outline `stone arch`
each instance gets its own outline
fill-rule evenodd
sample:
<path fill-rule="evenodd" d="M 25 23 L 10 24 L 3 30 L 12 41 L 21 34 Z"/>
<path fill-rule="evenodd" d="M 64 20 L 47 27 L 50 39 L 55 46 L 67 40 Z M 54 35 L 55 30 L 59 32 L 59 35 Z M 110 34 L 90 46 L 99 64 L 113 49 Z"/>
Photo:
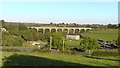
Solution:
<path fill-rule="evenodd" d="M 79 29 L 75 29 L 75 33 L 77 34 L 81 34 L 80 33 Z"/>
<path fill-rule="evenodd" d="M 74 29 L 69 29 L 69 33 L 73 33 L 74 31 Z"/>
<path fill-rule="evenodd" d="M 47 28 L 45 29 L 45 33 L 47 33 L 51 31 L 49 30 L 51 29 Z"/>
<path fill-rule="evenodd" d="M 53 28 L 51 30 L 52 34 L 54 32 L 56 32 L 56 30 L 57 29 Z"/>
<path fill-rule="evenodd" d="M 38 32 L 43 33 L 43 29 L 38 29 Z"/>
<path fill-rule="evenodd" d="M 81 33 L 85 32 L 85 29 L 81 29 L 80 32 Z"/>
<path fill-rule="evenodd" d="M 57 29 L 57 32 L 62 32 L 62 29 Z"/>
<path fill-rule="evenodd" d="M 86 32 L 90 32 L 90 29 L 86 29 Z"/>
<path fill-rule="evenodd" d="M 63 32 L 68 33 L 70 31 L 67 29 L 63 29 Z"/>

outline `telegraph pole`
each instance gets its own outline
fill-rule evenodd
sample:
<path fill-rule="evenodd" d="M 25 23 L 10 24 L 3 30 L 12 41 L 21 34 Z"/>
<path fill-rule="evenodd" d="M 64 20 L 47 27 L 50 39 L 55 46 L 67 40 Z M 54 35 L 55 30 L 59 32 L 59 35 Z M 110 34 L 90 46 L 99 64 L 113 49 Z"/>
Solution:
<path fill-rule="evenodd" d="M 51 51 L 52 41 L 52 37 L 50 37 L 50 49 Z"/>
<path fill-rule="evenodd" d="M 63 40 L 63 52 L 64 50 L 64 38 Z"/>

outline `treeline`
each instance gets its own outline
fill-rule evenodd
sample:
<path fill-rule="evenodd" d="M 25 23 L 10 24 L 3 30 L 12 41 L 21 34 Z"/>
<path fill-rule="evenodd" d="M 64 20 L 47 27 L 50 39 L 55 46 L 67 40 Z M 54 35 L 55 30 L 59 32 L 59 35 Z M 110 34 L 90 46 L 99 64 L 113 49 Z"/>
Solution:
<path fill-rule="evenodd" d="M 49 26 L 56 27 L 54 26 L 59 27 L 83 27 L 96 28 L 102 28 L 107 29 L 105 28 L 109 29 L 107 28 L 117 29 L 118 28 L 118 24 L 105 24 L 107 25 L 99 24 L 84 24 L 70 23 L 65 23 L 67 24 L 63 23 L 59 23 L 57 24 L 52 22 L 48 24 L 29 24 L 29 26 L 33 25 L 31 26 L 37 26 L 35 27 L 40 26 Z"/>
<path fill-rule="evenodd" d="M 111 28 L 109 29 L 113 28 L 111 29 L 117 29 L 118 28 L 118 24 L 105 24 L 107 25 L 99 24 L 84 24 L 70 23 L 63 23 L 65 22 L 61 23 L 58 23 L 58 24 L 51 22 L 49 24 L 45 24 L 31 23 L 25 23 L 27 24 L 23 23 L 28 27 L 34 27 L 32 26 L 36 27 L 45 26 L 58 27 L 83 27 L 96 28 L 102 28 L 106 29 Z M 0 21 L 4 22 L 6 21 L 2 20 Z M 10 22 L 8 23 L 12 23 L 14 22 Z M 3 27 L 4 27 L 4 26 L 3 25 Z"/>

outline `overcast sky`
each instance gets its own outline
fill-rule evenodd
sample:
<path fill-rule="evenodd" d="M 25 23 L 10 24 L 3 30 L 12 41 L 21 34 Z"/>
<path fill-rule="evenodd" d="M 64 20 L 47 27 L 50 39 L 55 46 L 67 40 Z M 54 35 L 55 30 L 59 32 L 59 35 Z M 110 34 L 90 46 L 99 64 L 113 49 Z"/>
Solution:
<path fill-rule="evenodd" d="M 117 0 L 112 1 L 112 0 L 100 2 L 95 2 L 92 0 L 91 2 L 83 1 L 85 2 L 81 1 L 77 2 L 77 0 L 73 1 L 75 2 L 70 2 L 66 0 L 66 2 L 62 1 L 60 2 L 50 1 L 52 2 L 45 1 L 47 2 L 40 2 L 42 1 L 36 2 L 38 1 L 34 0 L 34 2 L 27 2 L 29 1 L 23 2 L 26 0 L 19 2 L 9 2 L 4 0 L 4 2 L 0 2 L 0 19 L 4 19 L 6 21 L 16 22 L 20 22 L 43 23 L 51 23 L 49 22 L 58 23 L 62 23 L 62 22 L 66 23 L 70 23 L 87 24 L 109 24 L 109 23 L 113 24 L 117 24 L 118 18 L 118 4 Z"/>

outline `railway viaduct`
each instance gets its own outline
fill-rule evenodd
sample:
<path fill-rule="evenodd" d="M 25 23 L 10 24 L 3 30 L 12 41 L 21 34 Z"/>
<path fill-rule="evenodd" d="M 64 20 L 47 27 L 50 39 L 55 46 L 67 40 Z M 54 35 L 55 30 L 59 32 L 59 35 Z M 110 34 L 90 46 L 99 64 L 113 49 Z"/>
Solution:
<path fill-rule="evenodd" d="M 77 30 L 80 32 L 83 28 L 86 32 L 86 30 L 92 30 L 92 28 L 79 27 L 27 27 L 30 28 L 35 28 L 37 31 L 38 33 L 39 29 L 42 29 L 43 30 L 43 34 L 45 34 L 45 30 L 48 29 L 50 33 L 52 30 L 53 29 L 54 29 L 56 33 L 58 30 L 58 29 L 62 30 L 62 32 L 65 30 L 67 30 L 68 35 L 70 31 L 70 29 L 72 29 L 74 34 L 76 29 Z"/>

